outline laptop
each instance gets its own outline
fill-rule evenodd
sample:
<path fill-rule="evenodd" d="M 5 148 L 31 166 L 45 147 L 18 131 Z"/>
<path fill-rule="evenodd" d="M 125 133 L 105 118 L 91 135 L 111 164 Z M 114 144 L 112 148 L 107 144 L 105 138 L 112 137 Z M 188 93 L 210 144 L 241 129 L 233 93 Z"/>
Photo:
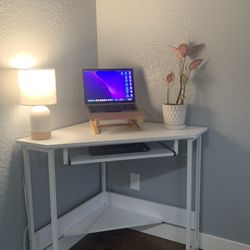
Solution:
<path fill-rule="evenodd" d="M 135 103 L 135 93 L 133 73 L 133 69 L 83 69 L 83 78 L 84 100 L 87 107 L 90 113 L 111 112 L 125 112 L 136 111 L 138 110 Z"/>

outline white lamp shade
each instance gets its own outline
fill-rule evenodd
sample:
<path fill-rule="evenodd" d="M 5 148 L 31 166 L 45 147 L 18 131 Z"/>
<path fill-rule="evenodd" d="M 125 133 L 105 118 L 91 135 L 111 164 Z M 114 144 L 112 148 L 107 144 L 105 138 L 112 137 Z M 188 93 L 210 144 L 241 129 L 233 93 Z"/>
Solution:
<path fill-rule="evenodd" d="M 47 105 L 56 104 L 57 100 L 56 95 L 56 88 L 55 69 L 24 69 L 19 71 L 19 82 L 21 97 L 21 104 L 26 105 Z"/>

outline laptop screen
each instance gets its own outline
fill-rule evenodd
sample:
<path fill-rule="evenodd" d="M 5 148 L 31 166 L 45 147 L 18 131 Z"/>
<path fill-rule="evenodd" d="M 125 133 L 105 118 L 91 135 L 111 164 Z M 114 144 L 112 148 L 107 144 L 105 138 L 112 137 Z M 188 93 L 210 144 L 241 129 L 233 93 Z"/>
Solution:
<path fill-rule="evenodd" d="M 85 103 L 88 104 L 108 103 L 131 102 L 135 102 L 135 96 L 133 76 L 133 69 L 83 69 L 83 82 Z"/>

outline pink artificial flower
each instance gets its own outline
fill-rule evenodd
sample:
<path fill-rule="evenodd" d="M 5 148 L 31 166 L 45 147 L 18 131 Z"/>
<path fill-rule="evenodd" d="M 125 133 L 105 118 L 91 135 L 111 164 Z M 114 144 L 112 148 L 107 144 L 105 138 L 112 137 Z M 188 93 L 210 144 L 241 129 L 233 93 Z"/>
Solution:
<path fill-rule="evenodd" d="M 170 83 L 174 81 L 175 80 L 175 76 L 174 72 L 171 72 L 171 73 L 167 75 L 166 79 L 168 83 Z"/>
<path fill-rule="evenodd" d="M 186 57 L 188 53 L 188 45 L 186 44 L 181 44 L 181 46 L 180 44 L 178 48 L 177 48 L 173 46 L 171 46 L 173 50 L 178 58 Z"/>
<path fill-rule="evenodd" d="M 177 48 L 180 53 L 182 56 L 182 57 L 186 57 L 188 53 L 188 45 L 186 44 L 181 44 L 181 46 L 180 44 L 178 48 Z"/>
<path fill-rule="evenodd" d="M 197 68 L 204 60 L 205 59 L 198 59 L 194 60 L 194 61 L 190 63 L 189 68 L 190 72 L 191 71 Z"/>
<path fill-rule="evenodd" d="M 200 66 L 200 64 L 205 60 L 203 59 L 196 59 L 191 62 L 187 68 L 187 63 L 186 58 L 189 54 L 193 53 L 197 48 L 203 45 L 203 44 L 196 45 L 189 48 L 187 44 L 183 43 L 178 46 L 179 47 L 170 46 L 173 50 L 179 60 L 179 67 L 180 65 L 179 72 L 179 92 L 177 96 L 177 99 L 175 103 L 176 105 L 181 104 L 183 104 L 186 98 L 186 89 L 189 78 L 191 71 L 195 69 Z M 167 88 L 167 104 L 169 104 L 170 96 L 173 83 L 175 80 L 175 75 L 173 71 L 166 76 Z"/>

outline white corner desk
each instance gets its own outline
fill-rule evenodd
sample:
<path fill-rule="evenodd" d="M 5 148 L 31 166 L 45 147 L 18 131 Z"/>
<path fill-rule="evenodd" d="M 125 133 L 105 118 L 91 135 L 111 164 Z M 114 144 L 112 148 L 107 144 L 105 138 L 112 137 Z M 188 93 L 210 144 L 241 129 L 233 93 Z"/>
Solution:
<path fill-rule="evenodd" d="M 199 229 L 200 195 L 201 157 L 201 136 L 207 131 L 207 127 L 187 127 L 181 130 L 166 130 L 161 123 L 145 123 L 141 125 L 141 131 L 132 127 L 122 126 L 104 129 L 100 134 L 94 134 L 90 127 L 88 122 L 87 122 L 52 131 L 52 138 L 48 140 L 33 140 L 29 137 L 17 140 L 23 147 L 25 191 L 27 202 L 29 233 L 29 241 L 31 250 L 43 249 L 64 250 L 68 249 L 88 233 L 109 230 L 147 225 L 156 225 L 163 222 L 177 225 L 186 228 L 186 250 L 194 249 L 198 249 L 199 245 Z M 147 158 L 166 157 L 171 157 L 178 153 L 179 140 L 187 140 L 187 165 L 186 209 L 179 208 L 110 192 L 106 188 L 106 164 L 111 161 L 117 161 Z M 91 163 L 101 163 L 102 191 L 76 208 L 59 218 L 57 214 L 55 161 L 55 154 L 56 149 L 61 149 L 63 153 L 63 160 L 65 167 L 72 167 L 75 165 Z M 30 151 L 35 151 L 47 153 L 48 161 L 50 201 L 51 223 L 35 232 L 34 220 L 33 201 L 32 196 Z M 98 156 L 90 156 L 87 149 L 88 146 L 130 143 L 135 142 L 147 142 L 152 150 L 146 152 Z M 191 208 L 192 206 L 192 185 L 193 181 L 195 188 L 194 196 L 195 200 L 194 212 Z M 195 180 L 192 179 L 194 169 L 196 171 Z M 168 143 L 168 147 L 163 146 Z M 196 143 L 196 147 L 192 146 Z"/>

